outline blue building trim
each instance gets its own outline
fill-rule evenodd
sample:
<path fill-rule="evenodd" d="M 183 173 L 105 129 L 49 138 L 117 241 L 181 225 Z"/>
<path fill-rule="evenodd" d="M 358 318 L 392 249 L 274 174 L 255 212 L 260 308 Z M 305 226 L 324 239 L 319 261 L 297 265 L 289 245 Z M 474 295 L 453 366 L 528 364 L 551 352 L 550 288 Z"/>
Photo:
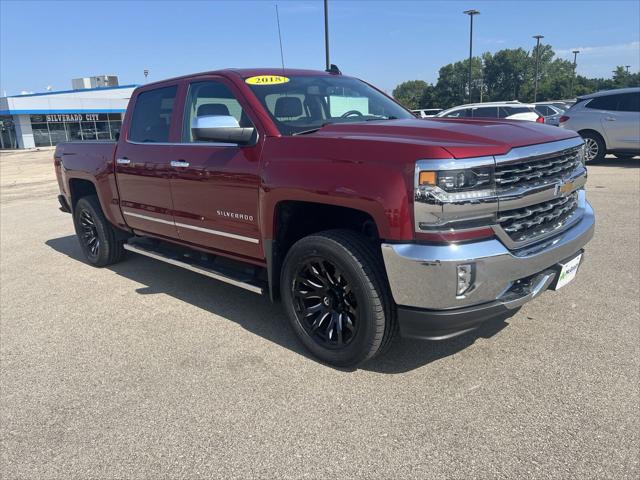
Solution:
<path fill-rule="evenodd" d="M 138 84 L 132 84 L 128 85 L 107 87 L 102 87 L 83 89 L 76 89 L 60 91 L 56 91 L 37 93 L 28 94 L 20 95 L 12 95 L 5 98 L 20 98 L 40 96 L 44 96 L 61 94 L 82 92 L 97 91 L 111 90 L 118 89 L 135 88 L 139 86 Z"/>
<path fill-rule="evenodd" d="M 5 115 L 36 114 L 55 114 L 92 113 L 124 113 L 127 109 L 36 109 L 30 110 L 0 110 L 0 115 Z"/>

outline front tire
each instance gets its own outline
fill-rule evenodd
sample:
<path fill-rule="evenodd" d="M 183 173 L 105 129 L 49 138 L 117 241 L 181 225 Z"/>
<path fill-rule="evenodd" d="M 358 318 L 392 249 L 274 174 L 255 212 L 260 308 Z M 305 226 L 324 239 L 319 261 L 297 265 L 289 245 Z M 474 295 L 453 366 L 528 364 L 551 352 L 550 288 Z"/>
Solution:
<path fill-rule="evenodd" d="M 585 162 L 598 162 L 604 159 L 606 152 L 606 146 L 602 137 L 596 132 L 587 131 L 580 133 L 585 142 Z"/>
<path fill-rule="evenodd" d="M 97 267 L 102 267 L 116 263 L 121 260 L 124 254 L 123 240 L 119 239 L 117 232 L 104 216 L 97 196 L 86 196 L 78 200 L 73 212 L 75 230 L 85 257 L 90 264 Z"/>
<path fill-rule="evenodd" d="M 354 367 L 372 358 L 389 344 L 397 329 L 394 308 L 381 260 L 370 241 L 353 232 L 345 230 L 332 230 L 305 237 L 294 244 L 288 252 L 283 264 L 281 285 L 283 302 L 293 329 L 308 350 L 324 362 L 341 367 Z"/>

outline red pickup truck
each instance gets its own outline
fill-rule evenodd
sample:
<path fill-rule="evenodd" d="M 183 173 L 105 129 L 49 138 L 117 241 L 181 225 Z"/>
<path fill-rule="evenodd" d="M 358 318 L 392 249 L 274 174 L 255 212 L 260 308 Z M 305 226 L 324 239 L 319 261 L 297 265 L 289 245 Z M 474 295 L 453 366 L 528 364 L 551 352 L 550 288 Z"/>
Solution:
<path fill-rule="evenodd" d="M 585 198 L 586 173 L 582 139 L 573 132 L 529 122 L 470 119 L 418 119 L 391 98 L 365 82 L 331 71 L 255 69 L 206 72 L 145 85 L 133 91 L 118 142 L 61 143 L 56 149 L 54 159 L 62 209 L 72 213 L 78 238 L 88 262 L 99 267 L 121 261 L 126 250 L 145 255 L 282 301 L 295 332 L 310 351 L 326 363 L 354 366 L 385 350 L 396 333 L 412 338 L 445 339 L 467 332 L 488 319 L 510 316 L 524 303 L 548 289 L 558 289 L 574 278 L 585 246 L 594 233 L 594 213 Z"/>

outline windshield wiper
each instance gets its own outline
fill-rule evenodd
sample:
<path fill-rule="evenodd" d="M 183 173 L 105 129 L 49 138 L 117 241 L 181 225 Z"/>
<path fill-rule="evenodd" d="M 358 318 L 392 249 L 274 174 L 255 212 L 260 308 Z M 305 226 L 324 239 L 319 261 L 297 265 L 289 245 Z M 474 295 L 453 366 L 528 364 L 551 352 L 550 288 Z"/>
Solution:
<path fill-rule="evenodd" d="M 308 134 L 313 133 L 319 130 L 325 126 L 333 122 L 326 122 L 321 125 L 317 127 L 310 129 L 292 133 L 292 136 Z"/>
<path fill-rule="evenodd" d="M 395 116 L 389 116 L 387 117 L 381 116 L 379 117 L 373 118 L 369 118 L 364 121 L 372 121 L 389 120 L 394 120 L 399 118 Z"/>

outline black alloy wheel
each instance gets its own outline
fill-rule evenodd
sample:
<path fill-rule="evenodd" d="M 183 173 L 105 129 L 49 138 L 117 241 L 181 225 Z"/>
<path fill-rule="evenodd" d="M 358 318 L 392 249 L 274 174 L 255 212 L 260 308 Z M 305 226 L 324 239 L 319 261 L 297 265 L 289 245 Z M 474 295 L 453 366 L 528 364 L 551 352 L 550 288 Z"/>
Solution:
<path fill-rule="evenodd" d="M 295 303 L 294 307 L 300 324 L 311 338 L 325 348 L 341 348 L 349 344 L 354 338 L 357 332 L 358 324 L 358 305 L 350 283 L 343 273 L 333 263 L 326 259 L 315 257 L 301 265 L 292 285 L 292 293 Z"/>
<path fill-rule="evenodd" d="M 354 367 L 374 357 L 388 348 L 398 329 L 393 301 L 384 270 L 379 244 L 354 231 L 344 230 L 330 230 L 312 234 L 297 241 L 288 251 L 281 270 L 281 296 L 292 328 L 304 346 L 314 355 L 324 362 L 340 367 Z"/>
<path fill-rule="evenodd" d="M 81 231 L 80 240 L 83 242 L 87 252 L 93 257 L 97 257 L 100 246 L 100 241 L 95 222 L 88 210 L 83 210 L 80 214 L 80 225 Z"/>
<path fill-rule="evenodd" d="M 126 238 L 126 234 L 120 232 L 109 223 L 104 214 L 97 196 L 91 196 L 81 197 L 74 206 L 73 215 L 75 230 L 82 250 L 88 262 L 93 266 L 100 267 L 116 263 L 121 260 L 124 254 L 123 244 Z"/>

